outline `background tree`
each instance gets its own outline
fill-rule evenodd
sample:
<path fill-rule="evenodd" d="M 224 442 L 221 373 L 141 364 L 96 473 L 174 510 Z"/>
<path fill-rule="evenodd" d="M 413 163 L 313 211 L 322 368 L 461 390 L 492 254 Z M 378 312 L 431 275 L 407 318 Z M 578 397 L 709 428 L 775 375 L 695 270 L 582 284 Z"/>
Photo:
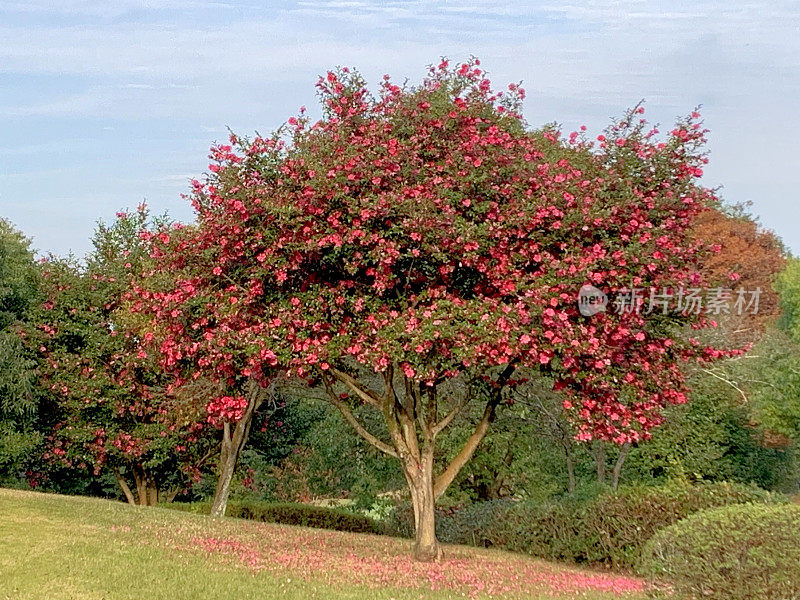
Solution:
<path fill-rule="evenodd" d="M 203 391 L 182 389 L 183 396 L 167 393 L 164 376 L 140 348 L 140 340 L 126 332 L 121 323 L 119 311 L 134 275 L 141 272 L 149 259 L 149 249 L 140 237 L 140 231 L 151 226 L 145 206 L 141 206 L 136 213 L 118 213 L 116 222 L 110 226 L 99 224 L 93 240 L 94 247 L 83 265 L 72 259 L 51 259 L 42 264 L 42 302 L 37 316 L 35 333 L 28 336 L 40 353 L 39 375 L 54 404 L 58 421 L 53 428 L 45 458 L 75 469 L 88 470 L 97 476 L 104 472 L 112 474 L 128 502 L 147 505 L 170 499 L 187 486 L 188 476 L 197 477 L 196 470 L 207 451 L 201 432 L 205 414 L 195 409 L 196 403 L 186 400 L 185 395 Z"/>
<path fill-rule="evenodd" d="M 170 389 L 191 389 L 198 382 L 211 393 L 203 407 L 208 424 L 221 430 L 221 440 L 218 446 L 217 478 L 211 509 L 211 516 L 224 516 L 236 468 L 254 424 L 266 422 L 266 415 L 280 406 L 280 398 L 274 386 L 276 357 L 261 338 L 268 327 L 245 294 L 259 294 L 260 281 L 241 282 L 248 288 L 241 288 L 239 278 L 222 269 L 227 264 L 230 268 L 230 257 L 242 248 L 228 246 L 230 232 L 216 228 L 210 221 L 201 218 L 197 226 L 165 228 L 158 232 L 143 232 L 142 237 L 151 247 L 152 266 L 139 277 L 125 306 L 133 316 L 127 324 L 153 352 L 161 368 L 172 377 Z"/>
<path fill-rule="evenodd" d="M 627 460 L 623 482 L 651 484 L 676 479 L 693 483 L 701 481 L 732 481 L 757 484 L 761 488 L 791 492 L 796 489 L 798 477 L 798 456 L 795 449 L 780 441 L 759 415 L 756 390 L 745 381 L 746 375 L 762 352 L 760 343 L 743 359 L 726 367 L 726 371 L 740 389 L 746 392 L 745 396 L 727 383 L 701 372 L 692 377 L 692 400 L 686 405 L 671 407 L 667 412 L 665 424 L 654 433 L 652 441 L 632 448 Z"/>
<path fill-rule="evenodd" d="M 4 484 L 18 484 L 23 480 L 26 463 L 35 452 L 41 440 L 38 415 L 39 397 L 34 376 L 35 355 L 26 348 L 21 337 L 32 307 L 36 305 L 39 295 L 37 270 L 30 242 L 7 221 L 0 219 L 0 482 Z"/>
<path fill-rule="evenodd" d="M 755 341 L 770 321 L 774 321 L 781 314 L 781 301 L 776 288 L 777 278 L 786 266 L 785 250 L 781 242 L 773 232 L 763 229 L 754 218 L 745 211 L 745 207 L 721 205 L 704 212 L 698 217 L 694 230 L 699 239 L 706 240 L 712 244 L 713 251 L 704 255 L 702 263 L 702 270 L 708 284 L 712 285 L 750 290 L 761 289 L 757 312 L 744 311 L 742 315 L 731 315 L 739 318 L 736 323 L 739 335 L 750 341 Z"/>
<path fill-rule="evenodd" d="M 498 413 L 477 454 L 464 466 L 453 484 L 456 489 L 449 493 L 455 497 L 478 501 L 510 497 L 530 499 L 543 499 L 561 493 L 574 491 L 577 485 L 576 464 L 583 459 L 581 445 L 574 440 L 576 430 L 563 413 L 564 395 L 552 390 L 553 380 L 546 377 L 537 377 L 515 387 L 510 397 L 511 404 Z M 456 454 L 471 433 L 480 415 L 474 413 L 481 407 L 473 406 L 470 411 L 464 411 L 441 436 L 441 468 Z"/>
<path fill-rule="evenodd" d="M 778 287 L 780 294 L 783 311 L 783 315 L 781 325 L 792 337 L 796 341 L 800 342 L 800 259 L 793 257 L 787 263 L 785 269 L 781 273 L 778 280 Z"/>
<path fill-rule="evenodd" d="M 738 377 L 741 387 L 746 389 L 752 401 L 755 417 L 767 430 L 772 445 L 797 447 L 800 442 L 800 260 L 791 257 L 778 280 L 778 288 L 783 311 L 779 329 L 772 331 L 753 349 L 751 359 L 745 362 L 730 378 Z"/>

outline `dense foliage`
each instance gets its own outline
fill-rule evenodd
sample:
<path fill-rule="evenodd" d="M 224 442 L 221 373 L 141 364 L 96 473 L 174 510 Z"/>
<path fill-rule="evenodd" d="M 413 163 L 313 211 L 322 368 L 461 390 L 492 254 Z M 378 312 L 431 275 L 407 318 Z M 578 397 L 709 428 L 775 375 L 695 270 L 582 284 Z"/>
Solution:
<path fill-rule="evenodd" d="M 356 533 L 368 533 L 379 534 L 384 532 L 381 524 L 366 516 L 343 510 L 330 507 L 291 503 L 272 503 L 262 502 L 232 501 L 227 504 L 226 516 L 257 521 L 351 532 Z M 208 514 L 211 507 L 208 503 L 183 504 L 172 504 L 171 507 L 187 511 Z"/>
<path fill-rule="evenodd" d="M 724 483 L 714 483 L 691 486 L 673 483 L 665 486 L 646 486 L 626 487 L 588 497 L 573 495 L 556 500 L 518 502 L 506 499 L 475 503 L 441 509 L 437 526 L 440 539 L 445 542 L 492 547 L 521 552 L 542 558 L 603 565 L 618 568 L 630 568 L 637 563 L 642 548 L 655 532 L 701 510 L 722 506 L 752 502 L 772 504 L 785 502 L 785 497 L 768 493 L 756 487 Z M 413 521 L 408 507 L 398 507 L 388 528 L 395 535 L 408 535 L 412 532 Z"/>
<path fill-rule="evenodd" d="M 40 428 L 47 418 L 38 411 L 40 398 L 34 376 L 35 354 L 25 347 L 20 336 L 23 325 L 39 298 L 39 279 L 29 241 L 6 221 L 0 219 L 0 483 L 15 483 L 25 471 L 41 440 Z"/>
<path fill-rule="evenodd" d="M 110 226 L 100 225 L 94 239 L 94 248 L 83 265 L 72 259 L 48 259 L 41 266 L 42 300 L 26 338 L 29 345 L 37 349 L 40 356 L 38 367 L 39 383 L 53 404 L 51 417 L 55 422 L 48 435 L 44 459 L 73 469 L 88 470 L 98 477 L 103 471 L 113 476 L 130 503 L 155 504 L 163 493 L 172 497 L 186 486 L 188 478 L 197 477 L 197 466 L 206 450 L 201 434 L 203 414 L 188 402 L 180 402 L 165 392 L 165 377 L 154 363 L 146 361 L 137 339 L 122 327 L 118 310 L 133 277 L 142 272 L 150 258 L 147 246 L 141 242 L 140 232 L 151 226 L 145 207 L 141 207 L 136 213 L 118 213 L 116 222 Z"/>
<path fill-rule="evenodd" d="M 645 547 L 642 571 L 670 583 L 680 598 L 707 598 L 711 600 L 749 600 L 756 598 L 767 600 L 783 600 L 800 597 L 800 571 L 797 567 L 800 562 L 800 506 L 794 504 L 774 505 L 744 504 L 700 512 L 657 533 Z"/>

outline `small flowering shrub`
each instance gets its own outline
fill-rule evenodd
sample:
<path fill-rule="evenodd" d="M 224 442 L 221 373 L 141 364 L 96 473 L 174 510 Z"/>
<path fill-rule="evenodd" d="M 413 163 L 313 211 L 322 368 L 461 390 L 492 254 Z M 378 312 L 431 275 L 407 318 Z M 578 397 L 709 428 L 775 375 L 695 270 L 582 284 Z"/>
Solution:
<path fill-rule="evenodd" d="M 710 600 L 788 600 L 800 597 L 800 506 L 792 504 L 774 505 L 745 504 L 700 512 L 657 533 L 645 547 L 641 567 L 642 572 L 654 577 L 668 580 L 679 597 L 704 598 Z"/>
<path fill-rule="evenodd" d="M 740 503 L 783 503 L 786 498 L 751 486 L 723 482 L 692 486 L 674 484 L 657 487 L 630 487 L 589 499 L 569 498 L 540 503 L 499 500 L 477 503 L 448 510 L 439 509 L 436 532 L 442 542 L 501 548 L 543 558 L 582 563 L 601 564 L 623 569 L 633 567 L 638 560 L 642 546 L 660 529 L 701 510 Z M 414 522 L 410 507 L 398 507 L 393 518 L 387 525 L 388 532 L 395 535 L 408 535 Z"/>

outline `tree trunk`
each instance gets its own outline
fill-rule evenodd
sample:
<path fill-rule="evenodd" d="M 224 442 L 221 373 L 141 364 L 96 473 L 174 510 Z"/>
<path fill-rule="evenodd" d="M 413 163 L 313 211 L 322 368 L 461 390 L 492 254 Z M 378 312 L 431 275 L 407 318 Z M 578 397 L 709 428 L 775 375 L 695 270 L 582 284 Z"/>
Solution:
<path fill-rule="evenodd" d="M 619 481 L 621 474 L 622 468 L 625 461 L 627 455 L 630 449 L 630 443 L 626 443 L 620 448 L 620 452 L 614 467 L 612 474 L 612 487 L 615 491 L 618 487 Z"/>
<path fill-rule="evenodd" d="M 250 382 L 249 401 L 241 420 L 237 421 L 231 434 L 231 424 L 226 422 L 223 427 L 223 438 L 220 453 L 219 475 L 210 513 L 214 517 L 220 517 L 225 515 L 233 477 L 242 450 L 248 438 L 255 413 L 261 405 L 265 396 L 264 390 L 255 382 Z"/>
<path fill-rule="evenodd" d="M 134 501 L 132 492 L 128 498 L 128 501 L 139 506 L 153 506 L 158 505 L 159 493 L 156 481 L 152 477 L 143 466 L 135 465 L 131 470 L 135 482 L 136 490 L 136 497 Z"/>
<path fill-rule="evenodd" d="M 148 478 L 147 491 L 148 502 L 148 506 L 157 506 L 159 497 L 158 488 L 155 482 L 152 478 Z"/>
<path fill-rule="evenodd" d="M 137 504 L 141 506 L 147 506 L 148 502 L 147 483 L 147 477 L 142 467 L 138 466 L 134 466 L 132 470 L 137 492 Z"/>
<path fill-rule="evenodd" d="M 435 520 L 435 507 L 437 499 L 443 494 L 479 446 L 495 416 L 495 410 L 502 399 L 502 388 L 517 368 L 512 364 L 508 365 L 499 376 L 492 387 L 483 415 L 470 436 L 450 463 L 438 476 L 434 476 L 435 437 L 454 419 L 469 402 L 469 397 L 455 405 L 443 418 L 439 419 L 436 386 L 424 387 L 408 377 L 400 377 L 406 394 L 399 394 L 395 388 L 394 365 L 390 364 L 383 374 L 384 389 L 382 394 L 376 393 L 345 372 L 332 368 L 330 373 L 321 372 L 331 403 L 339 409 L 345 419 L 363 439 L 385 454 L 399 459 L 409 488 L 415 521 L 415 535 L 414 558 L 423 561 L 432 561 L 441 559 L 441 548 L 436 537 Z M 374 407 L 383 413 L 391 444 L 385 442 L 369 432 L 360 422 L 350 407 L 334 389 L 334 382 L 342 383 L 363 403 Z"/>
<path fill-rule="evenodd" d="M 230 494 L 230 488 L 238 459 L 238 455 L 233 446 L 233 440 L 229 433 L 229 426 L 226 422 L 224 426 L 224 432 L 220 455 L 220 462 L 218 479 L 212 504 L 210 515 L 214 517 L 220 517 L 225 515 L 228 501 Z"/>
<path fill-rule="evenodd" d="M 126 480 L 125 480 L 117 469 L 112 469 L 116 480 L 122 491 L 125 496 L 127 502 L 132 505 L 136 505 L 136 500 Z"/>
<path fill-rule="evenodd" d="M 435 502 L 433 468 L 433 452 L 425 452 L 420 465 L 412 464 L 407 467 L 407 479 L 411 495 L 415 521 L 415 535 L 414 556 L 416 560 L 425 561 L 438 561 L 441 557 L 441 549 L 436 536 L 435 523 Z"/>

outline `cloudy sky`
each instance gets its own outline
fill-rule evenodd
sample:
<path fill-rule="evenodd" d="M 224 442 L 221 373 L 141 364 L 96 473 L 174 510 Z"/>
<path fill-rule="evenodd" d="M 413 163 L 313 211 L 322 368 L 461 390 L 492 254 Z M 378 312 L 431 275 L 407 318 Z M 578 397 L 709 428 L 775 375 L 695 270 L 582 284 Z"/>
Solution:
<path fill-rule="evenodd" d="M 531 2 L 400 0 L 390 2 L 309 0 L 300 2 L 123 0 L 0 0 L 0 213 L 33 238 L 37 250 L 84 253 L 95 221 L 145 200 L 155 209 L 187 221 L 192 215 L 181 195 L 188 189 L 187 180 L 204 172 L 209 145 L 227 137 L 227 127 L 239 133 L 270 132 L 303 106 L 315 107 L 315 77 L 335 65 L 355 66 L 373 83 L 385 72 L 398 79 L 420 80 L 427 65 L 445 56 L 458 60 L 478 55 L 497 87 L 522 80 L 527 91 L 526 118 L 534 126 L 557 120 L 567 133 L 582 124 L 596 131 L 643 98 L 650 118 L 666 124 L 700 104 L 711 134 L 706 184 L 722 187 L 722 195 L 731 202 L 749 202 L 764 225 L 778 232 L 795 253 L 800 253 L 800 161 L 796 147 L 800 136 L 800 2 L 648 1 Z"/>

